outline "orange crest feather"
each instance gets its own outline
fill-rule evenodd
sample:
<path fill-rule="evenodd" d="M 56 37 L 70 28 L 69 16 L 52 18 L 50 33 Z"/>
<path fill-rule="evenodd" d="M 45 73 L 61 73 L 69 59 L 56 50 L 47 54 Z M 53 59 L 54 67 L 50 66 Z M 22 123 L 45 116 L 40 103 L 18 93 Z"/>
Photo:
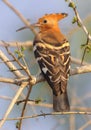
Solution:
<path fill-rule="evenodd" d="M 58 21 L 68 16 L 68 14 L 66 13 L 55 13 L 53 14 L 46 14 L 41 18 L 38 20 L 40 21 L 45 18 L 50 18 L 56 20 L 54 21 Z"/>

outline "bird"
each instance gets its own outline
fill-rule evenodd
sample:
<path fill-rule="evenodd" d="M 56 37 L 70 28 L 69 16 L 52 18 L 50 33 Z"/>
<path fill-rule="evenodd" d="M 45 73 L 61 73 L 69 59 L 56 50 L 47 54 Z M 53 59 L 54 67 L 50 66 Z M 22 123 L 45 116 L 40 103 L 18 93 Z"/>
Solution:
<path fill-rule="evenodd" d="M 51 14 L 46 14 L 40 18 L 38 19 L 37 23 L 31 25 L 34 27 L 38 27 L 39 29 L 38 33 L 35 36 L 33 43 L 33 49 L 35 57 L 39 65 L 41 71 L 45 79 L 51 88 L 52 89 L 53 97 L 53 108 L 55 112 L 65 112 L 70 111 L 70 106 L 67 91 L 67 83 L 69 78 L 70 70 L 70 45 L 67 39 L 64 34 L 63 35 L 59 27 L 59 21 L 63 19 L 69 15 L 66 13 L 53 13 Z M 16 31 L 20 31 L 29 27 L 26 26 L 24 27 L 20 28 Z"/>
<path fill-rule="evenodd" d="M 46 14 L 40 18 L 38 20 L 35 24 L 33 24 L 34 27 L 38 27 L 39 29 L 38 33 L 37 34 L 34 39 L 33 44 L 33 49 L 35 57 L 39 65 L 41 71 L 45 79 L 51 88 L 52 89 L 53 97 L 53 108 L 55 112 L 63 112 L 70 111 L 70 106 L 67 91 L 67 83 L 69 78 L 70 68 L 70 45 L 67 39 L 61 31 L 59 27 L 59 21 L 68 16 L 68 14 L 66 13 L 54 13 L 50 14 Z"/>

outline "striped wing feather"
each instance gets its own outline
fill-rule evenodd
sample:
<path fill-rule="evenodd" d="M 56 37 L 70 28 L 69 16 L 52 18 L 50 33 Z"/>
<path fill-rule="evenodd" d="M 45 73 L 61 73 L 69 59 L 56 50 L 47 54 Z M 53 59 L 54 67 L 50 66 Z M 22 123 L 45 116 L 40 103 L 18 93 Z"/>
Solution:
<path fill-rule="evenodd" d="M 54 95 L 56 95 L 57 97 L 57 95 L 62 93 L 66 91 L 67 81 L 69 73 L 70 56 L 68 55 L 70 55 L 69 48 L 70 50 L 69 45 L 69 43 L 67 42 L 64 43 L 59 46 L 53 46 L 46 43 L 41 42 L 37 42 L 36 45 L 34 42 L 34 50 L 35 56 L 39 64 L 41 70 L 48 83 L 51 87 L 53 91 Z"/>

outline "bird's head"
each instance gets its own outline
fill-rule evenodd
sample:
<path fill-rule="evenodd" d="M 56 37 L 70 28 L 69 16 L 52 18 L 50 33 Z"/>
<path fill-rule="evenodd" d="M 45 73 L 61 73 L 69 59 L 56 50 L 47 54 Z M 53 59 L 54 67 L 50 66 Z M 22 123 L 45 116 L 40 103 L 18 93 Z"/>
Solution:
<path fill-rule="evenodd" d="M 58 22 L 62 19 L 68 16 L 68 14 L 66 13 L 56 13 L 52 14 L 45 14 L 43 17 L 39 18 L 37 23 L 33 24 L 30 25 L 34 27 L 39 27 L 40 31 L 47 31 L 49 29 L 54 29 L 52 28 L 57 29 L 58 29 Z M 29 28 L 26 26 L 21 28 L 20 28 L 17 30 L 15 31 L 20 31 L 24 29 L 25 29 Z"/>

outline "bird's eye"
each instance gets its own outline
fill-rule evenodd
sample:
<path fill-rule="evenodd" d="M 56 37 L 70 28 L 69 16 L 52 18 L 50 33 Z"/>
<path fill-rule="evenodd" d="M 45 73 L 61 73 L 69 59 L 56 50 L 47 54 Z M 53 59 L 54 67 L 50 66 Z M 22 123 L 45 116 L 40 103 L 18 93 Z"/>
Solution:
<path fill-rule="evenodd" d="M 47 20 L 44 20 L 43 23 L 47 23 Z"/>

